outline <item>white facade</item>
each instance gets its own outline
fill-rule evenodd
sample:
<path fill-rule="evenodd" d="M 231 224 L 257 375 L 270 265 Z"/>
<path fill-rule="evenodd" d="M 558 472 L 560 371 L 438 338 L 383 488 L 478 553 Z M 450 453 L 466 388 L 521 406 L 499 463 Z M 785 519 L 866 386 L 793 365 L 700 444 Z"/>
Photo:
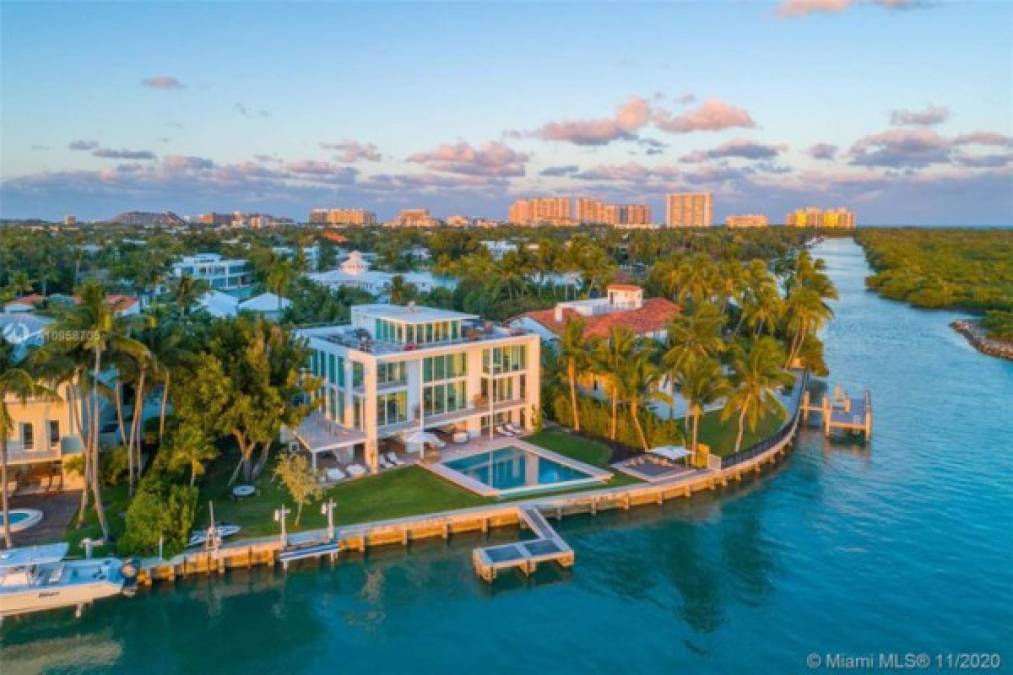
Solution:
<path fill-rule="evenodd" d="M 248 262 L 242 259 L 224 259 L 221 255 L 212 253 L 202 253 L 192 256 L 185 256 L 173 265 L 172 274 L 176 278 L 187 276 L 205 280 L 212 289 L 220 291 L 232 291 L 248 288 L 251 284 L 251 275 Z"/>
<path fill-rule="evenodd" d="M 317 271 L 319 267 L 320 249 L 319 245 L 302 247 L 303 256 L 306 263 L 306 269 L 312 271 Z M 289 258 L 293 256 L 295 251 L 295 247 L 287 246 L 272 247 L 272 251 L 277 255 L 285 258 Z"/>
<path fill-rule="evenodd" d="M 508 423 L 532 430 L 540 407 L 540 340 L 535 334 L 482 322 L 474 315 L 426 307 L 375 304 L 352 307 L 351 324 L 300 330 L 296 333 L 307 339 L 312 350 L 310 372 L 325 381 L 318 395 L 322 409 L 314 426 L 331 430 L 310 441 L 297 431 L 298 438 L 312 451 L 331 449 L 351 455 L 360 446 L 364 460 L 375 472 L 379 441 L 390 438 L 404 439 L 416 432 L 435 429 L 466 432 L 471 437 L 493 433 L 494 427 Z"/>

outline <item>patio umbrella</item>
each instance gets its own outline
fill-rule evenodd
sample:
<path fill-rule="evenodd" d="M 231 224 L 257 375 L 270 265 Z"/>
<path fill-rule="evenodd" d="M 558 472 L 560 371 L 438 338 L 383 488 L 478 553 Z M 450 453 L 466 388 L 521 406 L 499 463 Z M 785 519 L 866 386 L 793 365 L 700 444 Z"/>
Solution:
<path fill-rule="evenodd" d="M 404 440 L 407 445 L 423 445 L 427 443 L 439 447 L 443 447 L 444 443 L 435 434 L 421 430 L 417 430 L 409 434 L 407 434 Z"/>

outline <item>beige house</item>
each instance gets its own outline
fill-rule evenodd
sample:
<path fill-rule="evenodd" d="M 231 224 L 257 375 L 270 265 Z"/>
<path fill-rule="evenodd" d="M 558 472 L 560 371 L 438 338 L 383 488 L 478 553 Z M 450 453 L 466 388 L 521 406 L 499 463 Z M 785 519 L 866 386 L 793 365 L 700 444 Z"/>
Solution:
<path fill-rule="evenodd" d="M 83 445 L 79 426 L 81 402 L 70 392 L 72 386 L 60 386 L 58 399 L 31 398 L 25 403 L 10 395 L 5 402 L 13 420 L 7 439 L 8 483 L 9 494 L 58 490 L 79 489 L 83 483 L 81 475 L 66 469 L 65 461 L 82 453 Z M 77 410 L 73 411 L 69 400 L 73 400 Z"/>

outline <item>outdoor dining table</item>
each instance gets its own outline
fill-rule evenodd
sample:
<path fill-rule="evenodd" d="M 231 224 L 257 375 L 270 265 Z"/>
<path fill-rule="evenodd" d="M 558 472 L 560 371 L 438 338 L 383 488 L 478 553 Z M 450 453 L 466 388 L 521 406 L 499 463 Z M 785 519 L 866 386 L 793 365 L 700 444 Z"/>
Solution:
<path fill-rule="evenodd" d="M 246 485 L 244 484 L 235 486 L 232 491 L 232 495 L 237 498 L 243 498 L 251 496 L 256 493 L 256 488 L 252 485 Z"/>

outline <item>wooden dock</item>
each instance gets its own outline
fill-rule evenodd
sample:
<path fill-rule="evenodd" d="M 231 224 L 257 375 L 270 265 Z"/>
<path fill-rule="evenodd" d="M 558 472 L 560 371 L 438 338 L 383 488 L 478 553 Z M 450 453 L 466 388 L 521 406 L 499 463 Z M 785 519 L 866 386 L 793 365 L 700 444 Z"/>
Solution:
<path fill-rule="evenodd" d="M 821 416 L 821 425 L 826 437 L 837 431 L 862 434 L 869 439 L 872 433 L 873 413 L 870 391 L 865 390 L 861 398 L 853 397 L 836 385 L 832 396 L 824 395 L 817 406 L 811 400 L 810 392 L 806 390 L 803 394 L 801 406 L 803 412 L 804 420 L 808 421 L 810 412 L 818 412 Z"/>
<path fill-rule="evenodd" d="M 473 551 L 472 560 L 476 572 L 481 578 L 490 583 L 496 578 L 499 571 L 516 568 L 521 570 L 526 576 L 534 573 L 540 562 L 555 562 L 563 567 L 571 567 L 576 556 L 570 546 L 558 535 L 535 505 L 525 505 L 518 510 L 521 522 L 537 535 L 536 539 L 501 545 L 477 548 Z"/>

